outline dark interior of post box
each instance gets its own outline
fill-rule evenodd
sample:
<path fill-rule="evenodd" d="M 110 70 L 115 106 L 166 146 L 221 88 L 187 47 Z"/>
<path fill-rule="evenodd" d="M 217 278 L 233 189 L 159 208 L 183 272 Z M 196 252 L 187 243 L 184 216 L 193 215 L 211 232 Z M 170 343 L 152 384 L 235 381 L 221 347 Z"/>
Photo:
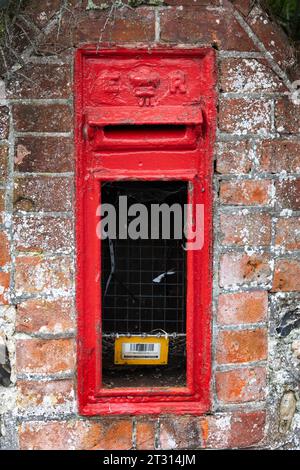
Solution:
<path fill-rule="evenodd" d="M 131 139 L 143 141 L 149 139 L 155 139 L 155 140 L 171 138 L 182 138 L 186 132 L 186 126 L 179 124 L 163 124 L 157 125 L 153 124 L 149 125 L 135 125 L 126 124 L 122 125 L 110 125 L 104 126 L 104 135 L 111 139 L 123 139 L 127 140 Z"/>
<path fill-rule="evenodd" d="M 186 386 L 186 252 L 184 248 L 184 236 L 180 239 L 175 239 L 174 218 L 171 211 L 170 238 L 165 240 L 161 229 L 158 239 L 151 239 L 151 204 L 180 205 L 184 214 L 183 208 L 187 201 L 187 183 L 182 181 L 117 181 L 103 183 L 101 187 L 101 202 L 114 205 L 118 222 L 119 196 L 127 196 L 128 208 L 132 204 L 140 203 L 148 208 L 149 239 L 119 239 L 118 234 L 119 228 L 117 222 L 117 239 L 107 238 L 101 241 L 101 254 L 102 274 L 101 278 L 102 300 L 102 376 L 103 386 L 108 388 L 119 387 L 143 387 Z M 167 365 L 114 365 L 114 343 L 116 335 L 145 335 L 143 334 L 169 335 L 169 359 Z M 185 220 L 182 216 L 182 233 Z M 134 217 L 128 217 L 129 224 Z"/>

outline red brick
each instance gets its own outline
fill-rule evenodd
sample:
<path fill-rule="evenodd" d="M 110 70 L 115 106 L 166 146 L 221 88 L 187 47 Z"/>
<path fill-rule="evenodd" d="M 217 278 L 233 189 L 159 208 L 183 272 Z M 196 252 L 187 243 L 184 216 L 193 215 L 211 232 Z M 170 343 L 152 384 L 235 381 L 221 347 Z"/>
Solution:
<path fill-rule="evenodd" d="M 45 1 L 41 2 L 40 0 L 32 0 L 24 6 L 24 10 L 27 16 L 39 27 L 45 27 L 52 17 L 58 12 L 61 7 L 61 0 L 55 0 Z"/>
<path fill-rule="evenodd" d="M 0 272 L 0 304 L 5 305 L 9 304 L 9 291 L 10 277 L 10 273 L 4 272 Z"/>
<path fill-rule="evenodd" d="M 263 60 L 251 59 L 231 58 L 222 60 L 221 65 L 221 70 L 220 85 L 222 92 L 254 93 L 259 92 L 280 92 L 285 91 L 285 87 L 283 84 L 271 69 L 267 61 Z"/>
<path fill-rule="evenodd" d="M 300 172 L 300 141 L 293 141 L 274 139 L 276 140 L 264 141 L 262 145 L 261 152 L 260 169 L 272 173 L 279 173 L 283 171 L 288 172 L 286 173 Z"/>
<path fill-rule="evenodd" d="M 276 204 L 278 209 L 285 209 L 296 210 L 294 211 L 300 210 L 300 178 L 298 179 L 285 180 L 276 182 L 275 189 L 276 187 Z"/>
<path fill-rule="evenodd" d="M 119 419 L 117 420 L 103 420 L 103 429 L 101 438 L 97 444 L 94 450 L 128 450 L 132 448 L 132 424 L 131 420 L 127 419 Z"/>
<path fill-rule="evenodd" d="M 194 449 L 200 446 L 201 440 L 200 431 L 198 422 L 198 418 L 186 417 L 178 417 L 174 418 L 166 418 L 161 420 L 160 429 L 160 448 L 165 450 L 172 449 Z"/>
<path fill-rule="evenodd" d="M 273 291 L 299 291 L 300 267 L 300 261 L 291 259 L 280 259 L 276 261 L 272 290 Z"/>
<path fill-rule="evenodd" d="M 15 165 L 15 171 L 26 172 L 56 172 L 54 173 L 74 171 L 74 152 L 72 140 L 65 137 L 21 137 L 16 140 Z"/>
<path fill-rule="evenodd" d="M 231 1 L 237 10 L 241 12 L 243 15 L 247 17 L 253 6 L 253 1 L 251 0 L 231 0 Z"/>
<path fill-rule="evenodd" d="M 18 380 L 17 385 L 18 391 L 17 406 L 20 411 L 40 411 L 44 412 L 48 409 L 52 410 L 65 405 L 66 406 L 72 407 L 74 400 L 74 385 L 72 380 L 55 380 L 47 382 Z"/>
<path fill-rule="evenodd" d="M 214 448 L 212 449 L 228 448 L 228 445 L 230 437 L 230 432 L 231 414 L 216 414 L 212 416 L 206 416 L 200 419 L 200 423 L 202 434 L 202 440 L 204 448 Z"/>
<path fill-rule="evenodd" d="M 245 413 L 241 412 L 237 412 L 232 415 L 231 422 L 231 434 L 229 444 L 230 447 L 241 447 L 241 448 L 259 444 L 264 438 L 265 431 L 266 417 L 264 411 L 254 411 Z"/>
<path fill-rule="evenodd" d="M 165 5 L 176 6 L 188 6 L 192 7 L 203 6 L 221 6 L 221 1 L 219 0 L 166 0 L 163 2 Z"/>
<path fill-rule="evenodd" d="M 16 343 L 16 365 L 18 373 L 27 373 L 50 374 L 73 371 L 75 364 L 75 344 L 73 339 L 49 339 L 45 340 L 39 339 L 19 339 Z"/>
<path fill-rule="evenodd" d="M 252 154 L 251 149 L 251 143 L 248 141 L 241 141 L 239 142 L 222 142 L 217 145 L 217 154 L 216 171 L 221 174 L 239 174 L 244 173 L 246 174 L 250 172 L 253 166 Z"/>
<path fill-rule="evenodd" d="M 155 447 L 155 440 L 156 422 L 155 420 L 151 420 L 147 418 L 147 419 L 137 421 L 136 426 L 136 450 L 153 450 Z"/>
<path fill-rule="evenodd" d="M 115 16 L 113 20 L 107 24 L 102 36 L 102 41 L 120 42 L 141 41 L 145 42 L 154 40 L 155 36 L 155 18 L 154 11 L 143 7 L 136 10 L 123 9 L 115 11 Z M 73 37 L 76 44 L 88 41 L 98 41 L 107 18 L 107 12 L 92 12 L 87 15 L 78 21 Z"/>
<path fill-rule="evenodd" d="M 268 180 L 239 180 L 235 181 L 225 181 L 221 182 L 220 187 L 220 199 L 221 203 L 225 204 L 236 205 L 247 205 L 251 206 L 262 205 L 268 205 L 271 200 L 272 186 L 272 182 Z"/>
<path fill-rule="evenodd" d="M 53 64 L 28 64 L 22 67 L 21 74 L 17 71 L 12 75 L 7 85 L 7 96 L 11 98 L 17 98 L 38 99 L 45 98 L 49 99 L 58 98 L 69 98 L 71 91 L 71 83 L 70 66 Z"/>
<path fill-rule="evenodd" d="M 3 223 L 3 220 L 5 208 L 5 192 L 4 190 L 0 190 L 0 223 Z"/>
<path fill-rule="evenodd" d="M 268 296 L 267 292 L 261 291 L 248 291 L 250 292 L 232 293 L 221 294 L 219 297 L 218 308 L 218 323 L 228 325 L 254 323 L 265 321 L 267 317 L 268 307 Z"/>
<path fill-rule="evenodd" d="M 29 104 L 13 104 L 13 116 L 15 128 L 16 131 L 29 132 L 69 132 L 72 128 L 72 118 L 71 109 L 68 105 L 58 104 L 41 104 L 37 105 Z"/>
<path fill-rule="evenodd" d="M 217 346 L 217 361 L 219 364 L 240 363 L 245 363 L 267 359 L 267 330 L 260 328 L 262 329 L 250 330 L 226 331 L 220 331 L 218 335 Z"/>
<path fill-rule="evenodd" d="M 300 250 L 300 217 L 291 217 L 289 218 L 279 218 L 276 223 L 275 242 L 276 246 L 284 248 L 288 250 Z"/>
<path fill-rule="evenodd" d="M 65 257 L 61 257 L 46 259 L 40 256 L 21 256 L 16 259 L 15 289 L 18 295 L 27 294 L 50 293 L 57 293 L 62 295 L 71 288 L 72 282 L 72 264 L 70 259 Z"/>
<path fill-rule="evenodd" d="M 58 217 L 14 216 L 14 236 L 15 248 L 20 251 L 27 252 L 33 251 L 36 252 L 43 252 L 70 253 L 73 248 L 73 225 L 71 219 Z"/>
<path fill-rule="evenodd" d="M 271 218 L 269 214 L 249 213 L 244 215 L 242 212 L 237 214 L 221 214 L 220 219 L 221 243 L 224 245 L 269 245 L 271 241 Z"/>
<path fill-rule="evenodd" d="M 15 210 L 30 211 L 68 211 L 72 210 L 72 205 L 73 183 L 72 179 L 63 177 L 57 177 L 37 176 L 35 177 L 30 177 L 16 178 L 15 182 L 14 199 L 14 206 Z"/>
<path fill-rule="evenodd" d="M 9 130 L 9 111 L 7 107 L 5 106 L 0 106 L 0 139 L 6 139 L 8 138 Z"/>
<path fill-rule="evenodd" d="M 223 403 L 239 403 L 262 400 L 265 398 L 266 380 L 266 369 L 263 367 L 256 367 L 254 368 L 247 368 L 235 369 L 227 371 L 220 371 L 216 372 L 216 388 L 219 401 Z"/>
<path fill-rule="evenodd" d="M 130 420 L 119 419 L 112 421 L 113 420 L 91 421 L 83 420 L 36 422 L 23 423 L 19 429 L 20 446 L 21 450 L 124 450 L 129 450 L 132 446 L 132 424 Z"/>
<path fill-rule="evenodd" d="M 101 424 L 95 421 L 75 421 L 60 421 L 34 422 L 24 423 L 20 426 L 19 430 L 20 450 L 91 450 L 96 446 L 100 439 L 103 431 Z"/>
<path fill-rule="evenodd" d="M 24 333 L 44 333 L 48 334 L 55 333 L 64 333 L 73 329 L 75 325 L 75 322 L 73 318 L 73 309 L 71 300 L 67 299 L 52 300 L 38 299 L 32 299 L 21 302 L 17 306 L 17 310 L 16 331 Z"/>
<path fill-rule="evenodd" d="M 180 42 L 204 44 L 215 44 L 221 49 L 228 50 L 251 51 L 255 51 L 256 47 L 253 42 L 241 27 L 229 9 L 220 18 L 220 12 L 209 9 L 205 7 L 184 7 L 180 9 L 175 7 L 161 11 L 161 18 L 160 22 L 161 32 L 161 41 L 181 43 Z"/>
<path fill-rule="evenodd" d="M 248 255 L 244 253 L 230 253 L 222 255 L 220 263 L 220 286 L 226 288 L 236 285 L 242 285 L 251 283 L 255 283 L 255 285 L 260 285 L 265 283 L 269 280 L 271 273 L 269 262 L 270 260 L 268 254 L 258 254 Z"/>
<path fill-rule="evenodd" d="M 4 232 L 0 232 L 0 267 L 4 267 L 6 264 L 10 262 L 10 251 L 9 240 L 7 234 Z"/>
<path fill-rule="evenodd" d="M 204 447 L 215 449 L 241 448 L 250 447 L 254 445 L 257 445 L 263 440 L 265 432 L 265 411 L 255 411 L 251 412 L 241 412 L 225 413 L 217 415 L 204 417 L 199 420 L 202 428 Z"/>
<path fill-rule="evenodd" d="M 270 101 L 259 99 L 248 99 L 236 98 L 224 99 L 224 98 L 220 100 L 219 123 L 219 127 L 221 131 L 238 135 L 256 134 L 265 135 L 271 131 L 271 115 L 272 109 Z"/>
<path fill-rule="evenodd" d="M 251 12 L 247 19 L 249 26 L 262 42 L 269 53 L 274 57 L 276 62 L 284 69 L 292 66 L 295 62 L 295 57 L 294 50 L 287 38 L 282 28 L 273 21 L 272 22 L 264 11 L 260 8 L 256 6 Z"/>
<path fill-rule="evenodd" d="M 276 127 L 277 131 L 281 133 L 298 134 L 300 133 L 300 105 L 294 104 L 290 97 L 285 97 L 276 101 L 275 110 L 275 119 Z"/>
<path fill-rule="evenodd" d="M 107 22 L 108 11 L 86 11 L 84 10 L 79 13 L 74 20 L 74 14 L 66 11 L 62 17 L 61 22 L 52 30 L 44 36 L 37 49 L 39 53 L 58 53 L 66 49 L 75 47 L 81 44 L 88 43 L 111 42 L 152 42 L 155 38 L 155 15 L 153 9 L 142 7 L 134 10 L 129 8 L 117 9 Z"/>
<path fill-rule="evenodd" d="M 1 145 L 0 148 L 0 183 L 3 182 L 5 182 L 7 174 L 8 156 L 8 147 L 5 145 Z"/>

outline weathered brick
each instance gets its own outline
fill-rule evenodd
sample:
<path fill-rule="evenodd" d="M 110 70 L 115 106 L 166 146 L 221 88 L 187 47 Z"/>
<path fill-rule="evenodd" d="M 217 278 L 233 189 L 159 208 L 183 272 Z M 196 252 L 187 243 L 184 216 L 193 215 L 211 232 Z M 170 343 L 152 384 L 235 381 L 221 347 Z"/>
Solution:
<path fill-rule="evenodd" d="M 265 433 L 266 415 L 264 411 L 255 411 L 251 412 L 237 412 L 233 413 L 231 420 L 231 435 L 229 443 L 229 447 L 241 447 L 241 448 L 259 444 L 264 438 Z"/>
<path fill-rule="evenodd" d="M 275 245 L 279 248 L 284 248 L 288 250 L 300 250 L 300 217 L 291 217 L 289 218 L 279 218 L 276 223 L 275 234 Z"/>
<path fill-rule="evenodd" d="M 24 6 L 24 10 L 27 16 L 39 27 L 44 27 L 54 15 L 58 12 L 61 7 L 61 0 L 57 0 L 45 1 L 41 2 L 40 0 L 32 0 Z"/>
<path fill-rule="evenodd" d="M 255 51 L 256 47 L 253 42 L 241 27 L 229 10 L 220 18 L 219 12 L 208 9 L 205 7 L 196 7 L 170 8 L 162 11 L 160 23 L 161 29 L 161 40 L 169 42 L 183 42 L 191 43 L 195 42 L 205 44 L 217 44 L 220 49 L 228 50 L 251 51 Z"/>
<path fill-rule="evenodd" d="M 0 190 L 0 223 L 3 223 L 3 219 L 5 208 L 5 192 L 4 190 Z"/>
<path fill-rule="evenodd" d="M 71 109 L 68 105 L 60 104 L 41 104 L 37 105 L 29 104 L 13 104 L 13 116 L 15 128 L 16 131 L 29 132 L 69 132 L 72 128 L 72 118 Z"/>
<path fill-rule="evenodd" d="M 15 170 L 22 172 L 56 172 L 54 173 L 74 171 L 74 153 L 73 144 L 70 138 L 62 137 L 31 137 L 21 137 L 16 140 L 15 155 Z"/>
<path fill-rule="evenodd" d="M 101 436 L 102 426 L 100 423 L 93 421 L 81 421 L 61 421 L 39 422 L 31 422 L 22 424 L 19 429 L 20 450 L 92 450 L 97 444 Z"/>
<path fill-rule="evenodd" d="M 247 17 L 253 6 L 253 1 L 251 0 L 233 0 L 231 1 L 237 10 L 238 10 L 246 17 Z"/>
<path fill-rule="evenodd" d="M 106 26 L 105 30 L 102 30 L 107 19 L 107 13 L 93 12 L 79 20 L 73 35 L 73 39 L 76 44 L 87 41 L 99 41 L 99 33 L 102 33 L 102 41 L 117 41 L 121 42 L 140 41 L 144 41 L 145 42 L 154 40 L 155 36 L 155 18 L 154 11 L 143 7 L 133 11 L 125 8 L 116 12 L 114 20 L 109 22 Z"/>
<path fill-rule="evenodd" d="M 165 449 L 192 449 L 200 446 L 201 440 L 200 431 L 198 422 L 198 418 L 186 417 L 178 417 L 176 418 L 166 418 L 161 420 L 160 429 L 160 448 Z"/>
<path fill-rule="evenodd" d="M 271 102 L 267 100 L 233 98 L 220 100 L 219 122 L 219 127 L 221 131 L 238 135 L 256 134 L 265 135 L 271 131 L 271 119 L 272 109 Z"/>
<path fill-rule="evenodd" d="M 200 419 L 203 437 L 204 447 L 216 449 L 239 448 L 244 448 L 259 444 L 263 439 L 265 432 L 265 411 L 241 412 L 237 411 L 232 413 L 224 413 L 213 416 L 208 416 Z"/>
<path fill-rule="evenodd" d="M 252 401 L 259 401 L 265 399 L 266 379 L 266 369 L 263 367 L 255 367 L 253 368 L 243 368 L 226 371 L 220 371 L 216 372 L 216 388 L 219 401 L 223 403 L 240 403 Z"/>
<path fill-rule="evenodd" d="M 52 411 L 63 406 L 68 406 L 70 410 L 72 410 L 74 399 L 74 384 L 72 380 L 55 380 L 47 382 L 47 381 L 39 382 L 41 381 L 29 381 L 19 380 L 17 383 L 18 394 L 17 399 L 17 406 L 20 411 L 43 413 L 46 411 Z"/>
<path fill-rule="evenodd" d="M 15 287 L 17 295 L 44 293 L 64 295 L 71 288 L 72 282 L 72 264 L 70 259 L 65 257 L 61 257 L 46 259 L 40 256 L 21 256 L 16 259 Z"/>
<path fill-rule="evenodd" d="M 221 1 L 219 0 L 164 0 L 164 4 L 172 6 L 189 6 L 193 7 L 202 6 L 221 6 Z"/>
<path fill-rule="evenodd" d="M 256 205 L 267 205 L 271 202 L 272 186 L 272 182 L 268 180 L 240 180 L 238 181 L 222 181 L 220 185 L 220 199 L 221 203 L 225 204 L 236 205 L 247 205 L 251 206 Z"/>
<path fill-rule="evenodd" d="M 288 172 L 286 173 L 300 172 L 300 141 L 293 141 L 276 139 L 274 140 L 270 140 L 264 141 L 261 148 L 260 169 L 268 172 L 273 173 Z"/>
<path fill-rule="evenodd" d="M 8 156 L 8 147 L 5 145 L 0 145 L 0 183 L 3 182 L 5 182 L 7 174 Z"/>
<path fill-rule="evenodd" d="M 142 7 L 134 10 L 128 8 L 116 9 L 113 16 L 108 19 L 108 11 L 94 10 L 96 11 L 81 11 L 74 20 L 74 15 L 70 12 L 65 12 L 61 19 L 60 23 L 50 32 L 46 33 L 38 48 L 38 53 L 58 53 L 66 49 L 75 47 L 81 44 L 87 43 L 112 42 L 145 42 L 154 41 L 155 37 L 155 12 L 151 9 Z"/>
<path fill-rule="evenodd" d="M 249 213 L 247 214 L 241 213 L 225 214 L 221 214 L 220 219 L 221 241 L 222 245 L 269 245 L 271 241 L 271 218 L 269 214 Z"/>
<path fill-rule="evenodd" d="M 276 22 L 270 20 L 267 14 L 260 8 L 257 6 L 252 9 L 250 14 L 247 19 L 249 26 L 262 42 L 268 51 L 282 67 L 284 69 L 292 66 L 295 62 L 295 56 L 293 48 L 289 41 L 288 42 L 284 32 Z"/>
<path fill-rule="evenodd" d="M 300 134 L 300 105 L 294 104 L 290 97 L 284 97 L 276 101 L 275 108 L 275 122 L 277 131 L 281 133 L 296 134 Z"/>
<path fill-rule="evenodd" d="M 242 363 L 264 360 L 267 358 L 267 330 L 262 328 L 254 330 L 222 331 L 219 332 L 217 342 L 217 361 L 219 364 Z"/>
<path fill-rule="evenodd" d="M 155 440 L 156 424 L 156 420 L 146 419 L 141 419 L 137 421 L 136 426 L 136 450 L 153 450 L 155 447 Z"/>
<path fill-rule="evenodd" d="M 253 158 L 251 146 L 251 142 L 247 141 L 241 141 L 239 142 L 222 142 L 217 144 L 217 152 L 216 171 L 221 174 L 234 174 L 249 173 L 253 167 Z"/>
<path fill-rule="evenodd" d="M 267 317 L 268 305 L 268 296 L 267 292 L 261 291 L 248 291 L 250 292 L 232 293 L 221 294 L 219 297 L 218 306 L 218 323 L 227 325 L 234 324 L 238 325 L 240 324 L 255 323 L 265 321 Z"/>
<path fill-rule="evenodd" d="M 266 254 L 258 254 L 248 255 L 244 253 L 227 253 L 222 255 L 220 263 L 220 286 L 226 288 L 236 285 L 242 285 L 252 283 L 259 285 L 263 284 L 269 281 L 271 273 L 270 264 L 269 265 L 270 257 Z"/>
<path fill-rule="evenodd" d="M 30 211 L 70 211 L 72 207 L 73 183 L 72 179 L 63 177 L 55 177 L 39 176 L 35 177 L 15 178 L 14 197 L 14 206 L 15 210 Z"/>
<path fill-rule="evenodd" d="M 9 130 L 9 109 L 5 106 L 0 106 L 0 139 L 6 139 L 8 138 Z"/>
<path fill-rule="evenodd" d="M 36 99 L 46 98 L 50 99 L 55 98 L 68 98 L 71 92 L 71 81 L 70 66 L 66 65 L 46 64 L 26 64 L 22 69 L 21 74 L 17 71 L 13 74 L 7 84 L 7 96 L 11 98 L 25 98 Z"/>
<path fill-rule="evenodd" d="M 254 93 L 259 92 L 281 92 L 285 90 L 285 86 L 279 79 L 271 69 L 267 61 L 263 60 L 251 59 L 231 58 L 222 60 L 221 65 L 220 87 L 222 92 Z"/>
<path fill-rule="evenodd" d="M 10 246 L 9 239 L 7 233 L 2 231 L 1 233 L 0 231 L 0 267 L 3 267 L 10 262 Z"/>
<path fill-rule="evenodd" d="M 19 431 L 20 446 L 21 450 L 119 450 L 129 450 L 132 446 L 131 433 L 132 435 L 132 424 L 130 419 L 119 419 L 117 420 L 102 420 L 101 422 L 95 421 L 79 420 L 39 422 L 32 422 L 24 423 L 20 426 Z"/>
<path fill-rule="evenodd" d="M 18 373 L 24 374 L 25 373 L 52 374 L 56 373 L 73 371 L 75 364 L 75 344 L 73 339 L 51 339 L 44 340 L 43 339 L 19 339 L 16 343 L 16 365 Z"/>
<path fill-rule="evenodd" d="M 57 333 L 65 333 L 75 328 L 75 321 L 73 318 L 73 309 L 72 302 L 68 299 L 51 300 L 39 299 L 31 299 L 21 302 L 17 307 L 16 331 L 24 333 L 42 333 L 46 334 Z"/>
<path fill-rule="evenodd" d="M 72 252 L 74 242 L 73 235 L 73 225 L 71 219 L 56 217 L 19 216 L 15 215 L 14 218 L 14 236 L 15 248 L 20 251 L 28 252 L 32 251 L 41 252 L 68 253 Z"/>
<path fill-rule="evenodd" d="M 276 182 L 275 189 L 276 187 L 276 208 L 281 209 L 300 210 L 300 178 L 296 179 L 288 179 Z"/>
<path fill-rule="evenodd" d="M 10 277 L 10 273 L 6 272 L 1 272 L 0 270 L 0 304 L 5 305 L 9 304 L 9 293 Z"/>
<path fill-rule="evenodd" d="M 300 267 L 300 260 L 290 259 L 280 259 L 276 261 L 272 290 L 273 291 L 299 291 Z"/>

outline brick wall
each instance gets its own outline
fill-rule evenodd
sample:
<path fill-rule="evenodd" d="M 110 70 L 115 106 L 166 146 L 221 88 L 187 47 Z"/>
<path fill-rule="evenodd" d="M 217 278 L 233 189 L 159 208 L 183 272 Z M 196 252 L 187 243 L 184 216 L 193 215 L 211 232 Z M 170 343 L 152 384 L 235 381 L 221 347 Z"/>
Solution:
<path fill-rule="evenodd" d="M 299 331 L 299 306 L 300 126 L 300 108 L 291 99 L 292 82 L 298 76 L 294 53 L 284 35 L 257 6 L 252 8 L 249 0 L 234 1 L 176 0 L 165 1 L 163 6 L 117 7 L 109 1 L 107 8 L 86 10 L 88 1 L 31 0 L 25 8 L 29 31 L 18 46 L 22 61 L 10 66 L 1 85 L 0 122 L 0 330 L 7 347 L 12 370 L 10 387 L 0 386 L 1 442 L 2 448 L 39 449 L 171 449 L 272 447 L 299 448 L 300 413 L 297 409 L 300 356 Z M 211 385 L 213 405 L 209 415 L 198 417 L 183 416 L 82 418 L 78 415 L 76 399 L 76 313 L 74 305 L 74 156 L 73 133 L 73 57 L 77 45 L 100 42 L 107 43 L 197 45 L 213 46 L 217 51 L 219 104 L 218 132 L 215 150 L 214 198 L 214 278 L 212 323 L 213 335 L 213 375 Z M 101 6 L 101 0 L 94 0 L 94 5 Z"/>

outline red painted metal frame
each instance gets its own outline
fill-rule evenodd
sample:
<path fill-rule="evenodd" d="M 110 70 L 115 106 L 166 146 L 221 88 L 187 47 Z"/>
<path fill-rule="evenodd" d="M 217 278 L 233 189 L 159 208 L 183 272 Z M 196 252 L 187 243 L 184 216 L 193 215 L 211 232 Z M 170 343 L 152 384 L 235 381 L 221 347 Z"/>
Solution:
<path fill-rule="evenodd" d="M 120 47 L 114 48 L 104 47 L 99 50 L 94 46 L 87 46 L 77 51 L 75 67 L 77 174 L 76 180 L 77 284 L 78 334 L 78 388 L 79 410 L 82 415 L 133 414 L 201 414 L 210 410 L 211 344 L 211 310 L 212 264 L 211 255 L 212 233 L 212 159 L 216 121 L 215 76 L 215 55 L 213 49 L 207 48 L 184 49 L 180 48 L 147 48 L 131 49 Z M 99 219 L 96 213 L 100 200 L 102 181 L 121 180 L 184 180 L 189 182 L 188 200 L 193 204 L 202 203 L 205 207 L 204 244 L 202 250 L 187 251 L 187 387 L 168 387 L 104 389 L 101 385 L 101 243 L 95 232 Z M 130 149 L 130 145 L 116 149 L 107 142 L 103 152 L 95 143 L 86 141 L 92 126 L 109 124 L 111 120 L 101 114 L 102 107 L 97 104 L 91 107 L 86 97 L 87 80 L 91 78 L 87 72 L 89 65 L 97 63 L 100 71 L 104 60 L 111 59 L 115 61 L 122 58 L 151 64 L 151 60 L 178 64 L 187 59 L 201 64 L 201 96 L 190 114 L 185 113 L 185 118 L 175 113 L 174 121 L 179 124 L 184 121 L 190 125 L 196 110 L 201 108 L 204 117 L 198 120 L 195 125 L 203 125 L 197 148 L 175 150 L 173 140 L 168 151 L 168 140 L 156 151 L 151 148 Z M 168 115 L 168 106 L 162 107 L 156 108 L 135 108 L 139 117 L 138 123 L 152 121 L 156 124 L 170 122 L 170 118 L 163 117 L 163 108 Z M 116 118 L 114 123 L 125 122 Z"/>

